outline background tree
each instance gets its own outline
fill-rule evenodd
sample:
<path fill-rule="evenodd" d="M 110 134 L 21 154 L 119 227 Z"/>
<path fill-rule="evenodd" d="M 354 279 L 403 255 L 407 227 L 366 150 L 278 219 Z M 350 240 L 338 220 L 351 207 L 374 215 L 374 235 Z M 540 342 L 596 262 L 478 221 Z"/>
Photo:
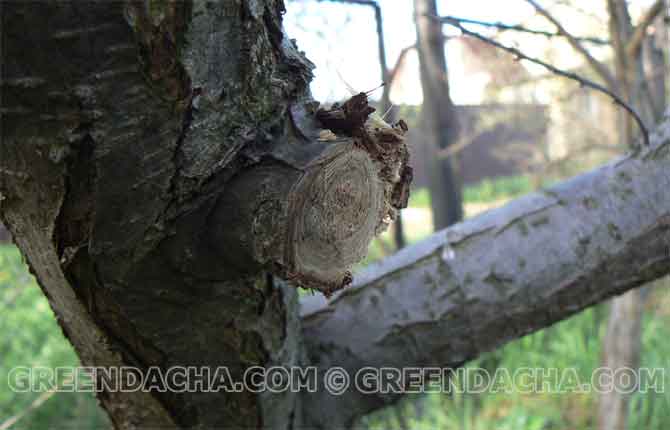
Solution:
<path fill-rule="evenodd" d="M 647 32 L 654 21 L 664 10 L 664 0 L 657 0 L 647 9 L 636 26 L 632 22 L 628 4 L 624 1 L 614 0 L 607 0 L 607 8 L 609 19 L 610 38 L 614 56 L 614 73 L 610 72 L 608 67 L 594 58 L 584 46 L 564 28 L 562 24 L 535 0 L 527 0 L 541 14 L 555 25 L 559 33 L 565 35 L 577 52 L 582 55 L 612 92 L 617 93 L 639 112 L 646 124 L 655 124 L 661 120 L 665 104 L 665 92 L 650 90 L 657 80 L 652 77 L 657 73 L 664 76 L 662 63 L 655 62 L 651 67 L 645 67 L 643 49 L 647 39 Z M 612 302 L 608 331 L 603 347 L 603 366 L 609 368 L 639 368 L 641 323 L 643 302 L 639 291 L 633 291 Z M 599 429 L 604 430 L 624 430 L 627 426 L 630 394 L 612 391 L 602 395 L 599 408 Z M 635 146 L 635 125 L 630 116 L 621 113 L 619 132 L 622 146 Z M 649 77 L 645 70 L 650 70 Z"/>
<path fill-rule="evenodd" d="M 450 98 L 444 40 L 441 24 L 429 16 L 438 16 L 436 0 L 414 0 L 417 35 L 417 46 L 419 55 L 421 82 L 423 93 L 422 120 L 426 122 L 431 136 L 438 148 L 443 149 L 456 142 L 458 127 L 454 105 Z M 434 229 L 438 230 L 460 221 L 463 217 L 461 186 L 455 156 L 443 160 L 431 157 L 432 162 L 428 165 L 429 170 L 431 201 Z"/>

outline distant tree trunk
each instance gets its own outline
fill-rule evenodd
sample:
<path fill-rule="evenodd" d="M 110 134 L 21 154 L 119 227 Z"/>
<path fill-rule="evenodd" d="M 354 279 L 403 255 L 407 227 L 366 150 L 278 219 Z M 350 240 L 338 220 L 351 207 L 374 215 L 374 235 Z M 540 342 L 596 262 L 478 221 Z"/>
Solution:
<path fill-rule="evenodd" d="M 666 101 L 664 85 L 659 84 L 659 79 L 653 76 L 653 72 L 661 72 L 661 83 L 664 79 L 664 60 L 654 48 L 651 38 L 645 36 L 639 47 L 633 51 L 629 47 L 635 31 L 626 2 L 622 0 L 608 0 L 608 7 L 610 18 L 610 33 L 615 55 L 615 73 L 619 91 L 640 114 L 647 125 L 660 121 Z M 603 339 L 601 366 L 613 369 L 629 368 L 638 369 L 641 352 L 643 301 L 642 290 L 636 290 L 612 300 L 606 333 Z M 629 407 L 631 394 L 613 390 L 600 395 L 598 420 L 599 430 L 624 430 L 628 428 Z M 619 127 L 622 144 L 626 146 L 634 145 L 635 127 L 629 115 L 619 113 L 623 116 Z M 648 78 L 645 73 L 644 54 L 648 54 L 649 61 L 647 70 L 653 71 Z"/>
<path fill-rule="evenodd" d="M 458 134 L 458 126 L 454 106 L 450 98 L 444 40 L 441 24 L 428 16 L 437 16 L 436 0 L 415 0 L 414 4 L 417 34 L 417 43 L 420 65 L 420 72 L 423 94 L 422 116 L 429 131 L 428 136 L 434 140 L 436 145 L 435 151 L 445 148 L 454 143 Z M 430 184 L 431 203 L 435 230 L 440 229 L 457 222 L 463 218 L 461 183 L 459 178 L 456 157 L 448 157 L 445 161 L 433 156 L 428 158 L 428 173 Z"/>
<path fill-rule="evenodd" d="M 603 341 L 601 355 L 601 366 L 612 369 L 619 369 L 624 368 L 637 369 L 639 365 L 641 342 L 642 299 L 640 290 L 634 290 L 612 300 L 606 331 Z M 599 430 L 627 430 L 628 412 L 631 394 L 612 390 L 600 394 L 598 420 Z M 633 83 L 629 81 L 636 76 L 630 73 L 629 60 L 616 55 L 616 74 L 620 87 L 628 102 L 639 110 L 640 104 L 633 101 Z M 632 145 L 633 137 L 633 125 L 628 115 L 619 112 L 619 132 L 623 146 Z"/>

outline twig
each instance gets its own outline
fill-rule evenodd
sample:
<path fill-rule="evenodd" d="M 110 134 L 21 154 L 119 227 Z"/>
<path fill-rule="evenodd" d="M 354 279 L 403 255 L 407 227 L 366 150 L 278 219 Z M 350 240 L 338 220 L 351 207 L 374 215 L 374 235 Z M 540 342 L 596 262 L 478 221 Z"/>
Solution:
<path fill-rule="evenodd" d="M 548 20 L 556 27 L 557 31 L 565 36 L 568 42 L 575 50 L 583 56 L 586 60 L 602 78 L 610 89 L 616 89 L 617 87 L 615 80 L 607 67 L 597 60 L 584 48 L 577 38 L 567 31 L 559 21 L 554 16 L 541 6 L 534 0 L 526 0 L 529 4 L 533 6 L 537 12 Z"/>
<path fill-rule="evenodd" d="M 7 430 L 9 429 L 20 420 L 25 417 L 28 413 L 38 408 L 51 397 L 58 392 L 56 387 L 42 393 L 36 398 L 33 401 L 28 407 L 16 415 L 8 419 L 0 424 L 0 430 Z"/>
<path fill-rule="evenodd" d="M 439 150 L 436 155 L 440 159 L 446 159 L 459 153 L 472 144 L 476 142 L 476 140 L 473 135 L 473 137 L 466 139 L 462 139 L 459 143 L 450 145 L 446 147 Z"/>
<path fill-rule="evenodd" d="M 543 67 L 551 72 L 556 74 L 578 82 L 581 86 L 588 87 L 601 92 L 607 95 L 612 99 L 614 103 L 625 109 L 636 121 L 642 133 L 645 145 L 649 146 L 649 134 L 647 129 L 642 120 L 635 110 L 616 94 L 605 87 L 599 84 L 584 78 L 572 72 L 562 70 L 550 64 L 536 58 L 530 57 L 517 49 L 500 43 L 479 33 L 469 30 L 461 25 L 458 21 L 446 20 L 443 23 L 456 27 L 464 34 L 475 38 L 515 55 L 516 58 L 526 60 Z M 434 19 L 440 19 L 440 17 L 435 16 Z"/>
<path fill-rule="evenodd" d="M 388 80 L 389 88 L 396 78 L 398 73 L 404 62 L 409 51 L 416 49 L 417 45 L 415 44 L 406 47 L 401 50 L 399 55 L 393 68 L 389 70 Z"/>
<path fill-rule="evenodd" d="M 556 5 L 560 5 L 571 9 L 599 23 L 604 23 L 605 21 L 602 16 L 597 15 L 597 14 L 587 10 L 585 8 L 578 6 L 574 4 L 574 0 L 551 0 Z"/>
<path fill-rule="evenodd" d="M 486 27 L 495 28 L 506 31 L 515 31 L 544 36 L 548 38 L 555 37 L 566 37 L 565 33 L 557 32 L 552 32 L 532 29 L 519 25 L 511 25 L 498 22 L 488 22 L 471 19 L 452 16 L 443 16 L 441 20 L 454 20 L 464 24 L 471 24 Z M 581 42 L 585 42 L 600 45 L 609 45 L 610 41 L 599 38 L 591 37 L 575 37 L 575 39 Z"/>
<path fill-rule="evenodd" d="M 315 0 L 318 2 L 322 2 L 343 3 L 352 4 L 364 6 L 371 6 L 375 8 L 379 7 L 378 3 L 374 0 Z"/>
<path fill-rule="evenodd" d="M 595 144 L 588 145 L 573 149 L 570 153 L 562 157 L 542 163 L 538 163 L 528 166 L 528 170 L 532 173 L 532 171 L 539 171 L 545 173 L 550 170 L 561 167 L 566 163 L 574 161 L 575 157 L 581 156 L 590 153 L 590 152 L 601 151 L 609 152 L 613 154 L 620 154 L 620 150 L 616 147 L 607 145 Z"/>

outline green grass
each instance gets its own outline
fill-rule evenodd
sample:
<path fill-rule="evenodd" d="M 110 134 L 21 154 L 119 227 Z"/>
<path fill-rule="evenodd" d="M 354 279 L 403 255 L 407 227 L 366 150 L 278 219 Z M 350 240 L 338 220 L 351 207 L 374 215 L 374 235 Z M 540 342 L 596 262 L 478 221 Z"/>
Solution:
<path fill-rule="evenodd" d="M 0 244 L 0 334 L 0 405 L 0 423 L 26 409 L 41 394 L 37 392 L 15 392 L 10 389 L 9 378 L 11 369 L 19 366 L 32 368 L 45 367 L 52 369 L 61 366 L 78 366 L 79 362 L 73 349 L 63 336 L 46 299 L 25 266 L 17 249 L 13 246 Z M 28 429 L 67 428 L 79 429 L 110 428 L 107 418 L 98 407 L 92 394 L 88 393 L 58 392 L 51 397 L 38 408 L 32 411 L 16 424 L 12 429 Z"/>
<path fill-rule="evenodd" d="M 527 394 L 523 393 L 444 394 L 440 393 L 425 394 L 422 399 L 401 402 L 398 407 L 405 417 L 405 421 L 413 423 L 412 428 L 421 429 L 439 428 L 449 430 L 596 430 L 597 393 L 561 393 L 556 385 L 546 393 Z M 595 369 L 599 367 L 600 347 L 605 331 L 607 314 L 605 305 L 599 305 L 553 326 L 510 343 L 469 363 L 466 367 L 485 369 L 493 375 L 497 369 L 506 369 L 511 373 L 521 367 L 540 368 L 574 369 L 580 382 L 589 382 Z M 658 373 L 666 378 L 658 384 L 661 392 L 634 393 L 631 400 L 628 429 L 667 430 L 670 426 L 670 376 L 667 371 L 670 363 L 670 317 L 663 312 L 659 312 L 670 296 L 667 291 L 670 281 L 666 280 L 662 287 L 654 290 L 643 321 L 641 368 L 666 369 Z M 399 421 L 393 419 L 399 412 L 384 410 L 365 418 L 364 422 L 373 428 L 400 429 Z M 423 412 L 419 418 L 414 402 L 423 402 Z"/>
<path fill-rule="evenodd" d="M 513 198 L 527 193 L 533 190 L 532 182 L 528 176 L 515 176 L 511 177 L 505 177 L 497 178 L 493 180 L 489 179 L 485 179 L 475 185 L 464 187 L 463 194 L 463 199 L 465 203 L 476 202 L 488 202 L 498 200 L 505 198 Z"/>
<path fill-rule="evenodd" d="M 464 187 L 463 192 L 463 200 L 465 204 L 470 203 L 484 203 L 504 199 L 514 198 L 533 191 L 534 187 L 530 177 L 523 175 L 489 179 L 485 179 L 478 183 Z M 430 196 L 427 188 L 419 188 L 412 191 L 410 196 L 409 207 L 424 208 L 430 208 Z"/>

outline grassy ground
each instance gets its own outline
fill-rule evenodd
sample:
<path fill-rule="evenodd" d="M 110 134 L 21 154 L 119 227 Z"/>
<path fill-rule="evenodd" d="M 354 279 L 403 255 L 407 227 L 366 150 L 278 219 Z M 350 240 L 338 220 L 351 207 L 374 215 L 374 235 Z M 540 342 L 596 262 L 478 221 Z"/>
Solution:
<path fill-rule="evenodd" d="M 367 418 L 366 424 L 371 428 L 380 429 L 398 428 L 425 429 L 440 428 L 458 430 L 596 430 L 595 415 L 597 397 L 596 393 L 557 393 L 558 388 L 546 393 L 531 394 L 502 392 L 496 393 L 447 395 L 434 393 L 408 399 L 392 410 L 379 412 Z M 600 305 L 547 329 L 516 341 L 469 364 L 469 368 L 484 368 L 493 376 L 497 369 L 507 369 L 511 372 L 520 368 L 567 369 L 565 375 L 570 376 L 573 368 L 581 381 L 589 381 L 594 370 L 599 367 L 600 346 L 605 330 L 607 306 Z M 670 428 L 670 374 L 670 344 L 666 340 L 670 334 L 670 296 L 663 287 L 670 286 L 670 280 L 662 280 L 650 292 L 643 329 L 641 366 L 651 369 L 662 369 L 662 393 L 650 392 L 633 394 L 629 429 L 661 430 Z M 516 197 L 533 191 L 532 182 L 526 177 L 514 177 L 484 182 L 464 189 L 464 204 L 466 216 L 472 216 L 489 209 L 497 207 Z M 430 197 L 426 189 L 413 191 L 408 208 L 402 214 L 407 240 L 411 243 L 431 234 Z M 391 236 L 388 232 L 371 244 L 367 262 L 379 259 L 394 249 Z"/>
<path fill-rule="evenodd" d="M 397 428 L 463 430 L 595 430 L 594 414 L 597 397 L 593 394 L 557 393 L 529 394 L 499 392 L 464 395 L 429 394 L 410 396 L 396 408 L 379 412 L 365 419 L 364 426 L 381 430 Z M 77 359 L 72 349 L 63 337 L 46 300 L 25 267 L 18 252 L 13 246 L 0 245 L 0 393 L 0 427 L 4 420 L 26 409 L 39 397 L 40 393 L 15 393 L 8 387 L 8 376 L 11 368 L 17 366 L 38 367 L 76 366 Z M 522 367 L 572 369 L 586 381 L 598 365 L 600 344 L 605 328 L 606 308 L 598 306 L 554 326 L 511 343 L 505 347 L 481 357 L 468 366 L 486 369 L 493 374 L 498 369 L 514 370 Z M 83 429 L 109 428 L 107 420 L 97 407 L 92 396 L 86 393 L 57 393 L 23 418 L 15 428 L 28 429 L 62 428 Z M 670 363 L 670 297 L 665 288 L 655 287 L 649 295 L 644 323 L 642 366 L 667 370 Z M 630 429 L 670 430 L 670 393 L 634 393 L 630 423 Z M 531 190 L 530 182 L 523 178 L 512 178 L 465 189 L 466 209 L 484 210 Z M 410 212 L 415 210 L 414 221 L 407 224 L 409 240 L 416 240 L 430 233 L 431 227 L 424 219 L 429 206 L 428 193 L 419 190 L 412 195 Z M 372 258 L 378 258 L 393 247 L 387 235 L 383 246 L 378 241 L 371 249 Z M 670 386 L 667 373 L 662 385 L 666 392 Z"/>
<path fill-rule="evenodd" d="M 485 369 L 493 376 L 498 369 L 506 369 L 512 374 L 516 369 L 525 368 L 557 369 L 566 377 L 548 389 L 546 393 L 529 394 L 517 392 L 503 377 L 498 393 L 468 394 L 427 394 L 401 403 L 398 410 L 380 412 L 367 418 L 368 427 L 378 429 L 402 428 L 401 422 L 409 423 L 411 429 L 496 430 L 596 430 L 595 413 L 597 405 L 597 396 L 595 392 L 577 393 L 569 377 L 576 374 L 579 382 L 589 382 L 595 369 L 599 367 L 600 345 L 605 330 L 606 308 L 601 305 L 588 310 L 566 321 L 516 341 L 469 364 L 469 368 Z M 641 367 L 651 369 L 662 369 L 655 374 L 661 377 L 655 389 L 646 393 L 636 392 L 632 397 L 629 429 L 662 430 L 670 429 L 670 378 L 667 373 L 670 357 L 670 344 L 666 341 L 670 333 L 670 319 L 667 314 L 668 294 L 659 284 L 653 291 L 647 303 L 643 329 Z"/>
<path fill-rule="evenodd" d="M 29 408 L 32 403 L 47 398 L 42 404 L 28 414 L 12 428 L 21 429 L 45 429 L 54 428 L 91 429 L 105 427 L 109 427 L 106 416 L 100 411 L 92 394 L 86 393 L 61 392 L 51 395 L 38 392 L 13 392 L 9 386 L 11 369 L 20 366 L 32 368 L 45 367 L 51 369 L 63 366 L 78 366 L 77 357 L 69 343 L 65 340 L 46 299 L 25 266 L 18 251 L 14 246 L 0 244 L 0 428 L 5 420 Z"/>

